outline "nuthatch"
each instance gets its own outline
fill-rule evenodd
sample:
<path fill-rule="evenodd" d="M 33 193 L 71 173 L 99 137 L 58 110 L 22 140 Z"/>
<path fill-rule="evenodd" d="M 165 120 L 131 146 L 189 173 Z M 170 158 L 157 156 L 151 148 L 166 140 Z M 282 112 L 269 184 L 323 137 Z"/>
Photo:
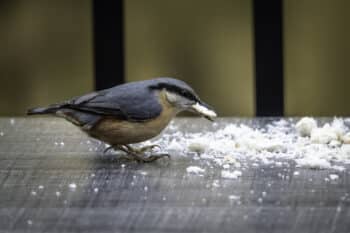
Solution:
<path fill-rule="evenodd" d="M 210 120 L 217 116 L 214 110 L 201 100 L 192 88 L 184 82 L 173 78 L 158 78 L 155 79 L 128 83 L 116 86 L 112 88 L 90 93 L 61 103 L 55 104 L 42 108 L 35 108 L 28 110 L 27 115 L 40 114 L 52 114 L 62 117 L 71 122 L 79 127 L 90 136 L 105 142 L 112 146 L 108 148 L 118 149 L 127 153 L 128 157 L 140 161 L 149 162 L 168 155 L 166 154 L 143 156 L 144 152 L 156 146 L 149 146 L 139 149 L 132 148 L 129 144 L 142 142 L 158 135 L 179 112 L 186 111 L 191 111 L 197 113 Z"/>

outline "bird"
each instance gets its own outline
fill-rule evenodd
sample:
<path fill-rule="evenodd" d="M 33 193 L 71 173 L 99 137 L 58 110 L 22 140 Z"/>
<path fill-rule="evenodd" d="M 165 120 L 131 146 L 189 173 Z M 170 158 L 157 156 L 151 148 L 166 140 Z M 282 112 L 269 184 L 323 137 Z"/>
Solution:
<path fill-rule="evenodd" d="M 158 146 L 154 145 L 146 146 L 142 148 L 134 148 L 129 144 L 139 143 L 150 139 L 160 134 L 177 114 L 184 111 L 194 112 L 207 119 L 213 121 L 217 114 L 213 108 L 201 100 L 194 90 L 185 82 L 178 79 L 166 77 L 130 82 L 115 86 L 111 88 L 93 92 L 58 103 L 49 105 L 48 107 L 38 107 L 27 110 L 27 115 L 48 114 L 54 115 L 63 118 L 77 126 L 91 137 L 104 142 L 110 145 L 105 151 L 110 149 L 119 150 L 125 152 L 127 158 L 141 162 L 151 162 L 156 160 L 165 156 L 170 157 L 168 154 L 156 154 L 146 155 L 145 152 L 149 151 Z"/>

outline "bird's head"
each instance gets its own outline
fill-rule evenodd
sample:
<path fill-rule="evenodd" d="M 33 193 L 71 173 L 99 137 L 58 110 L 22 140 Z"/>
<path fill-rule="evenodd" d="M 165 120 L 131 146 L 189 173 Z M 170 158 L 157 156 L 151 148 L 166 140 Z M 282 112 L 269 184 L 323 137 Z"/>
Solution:
<path fill-rule="evenodd" d="M 183 81 L 171 78 L 157 78 L 159 79 L 154 79 L 152 84 L 150 87 L 154 90 L 165 91 L 166 100 L 173 106 L 177 108 L 180 111 L 190 111 L 199 114 L 207 119 L 212 121 L 217 115 L 212 107 L 211 107 L 200 99 L 199 97 L 191 87 Z"/>

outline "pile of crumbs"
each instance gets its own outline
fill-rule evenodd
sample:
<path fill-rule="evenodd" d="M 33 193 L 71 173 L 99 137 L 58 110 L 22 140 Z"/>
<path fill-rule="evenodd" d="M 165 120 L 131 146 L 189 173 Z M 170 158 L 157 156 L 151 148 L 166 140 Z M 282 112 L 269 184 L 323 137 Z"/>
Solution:
<path fill-rule="evenodd" d="M 308 117 L 304 117 L 297 122 L 283 119 L 274 121 L 261 128 L 252 127 L 245 124 L 227 124 L 213 132 L 189 133 L 178 131 L 172 134 L 166 135 L 152 142 L 161 145 L 163 149 L 171 153 L 175 151 L 186 156 L 194 156 L 201 160 L 205 159 L 210 160 L 224 169 L 231 167 L 231 169 L 222 171 L 222 178 L 237 178 L 241 176 L 240 168 L 242 163 L 252 160 L 252 164 L 273 164 L 277 166 L 283 163 L 280 161 L 293 160 L 297 167 L 303 168 L 322 169 L 332 169 L 340 171 L 345 169 L 344 164 L 350 164 L 350 131 L 347 122 L 340 118 L 334 118 L 332 122 L 322 124 L 318 124 L 314 118 Z M 187 172 L 196 174 L 205 172 L 200 167 L 188 167 Z"/>

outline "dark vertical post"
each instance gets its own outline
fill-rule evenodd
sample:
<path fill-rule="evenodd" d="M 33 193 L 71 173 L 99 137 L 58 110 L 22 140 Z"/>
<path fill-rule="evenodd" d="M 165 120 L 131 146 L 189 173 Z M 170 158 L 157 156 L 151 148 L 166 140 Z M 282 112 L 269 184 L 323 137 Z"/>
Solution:
<path fill-rule="evenodd" d="M 283 116 L 284 112 L 284 93 L 283 70 L 283 18 L 283 0 L 253 0 L 254 16 L 255 62 L 256 112 L 256 116 Z"/>
<path fill-rule="evenodd" d="M 95 90 L 105 89 L 124 82 L 124 25 L 123 4 L 123 0 L 93 0 L 93 27 L 94 49 L 94 64 L 95 86 Z"/>

